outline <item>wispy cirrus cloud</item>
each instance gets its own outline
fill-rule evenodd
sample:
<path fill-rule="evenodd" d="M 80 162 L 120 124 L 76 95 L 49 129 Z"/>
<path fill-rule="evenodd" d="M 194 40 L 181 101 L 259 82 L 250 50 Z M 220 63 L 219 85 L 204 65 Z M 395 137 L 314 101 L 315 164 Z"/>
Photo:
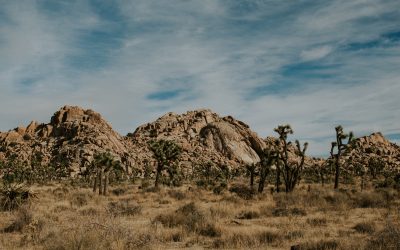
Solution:
<path fill-rule="evenodd" d="M 168 111 L 180 112 L 206 107 L 225 115 L 232 115 L 246 122 L 262 136 L 272 135 L 273 128 L 280 123 L 292 123 L 297 138 L 310 141 L 310 152 L 315 155 L 326 154 L 334 134 L 333 126 L 340 124 L 360 135 L 380 130 L 395 140 L 400 132 L 399 102 L 400 30 L 400 4 L 397 0 L 317 1 L 258 1 L 242 0 L 236 1 L 214 0 L 201 1 L 187 0 L 157 1 L 153 0 L 111 1 L 59 1 L 40 0 L 3 2 L 0 12 L 0 101 L 1 130 L 6 130 L 34 119 L 47 121 L 51 113 L 64 104 L 74 104 L 94 109 L 104 115 L 121 134 L 135 130 L 136 126 L 154 119 Z"/>

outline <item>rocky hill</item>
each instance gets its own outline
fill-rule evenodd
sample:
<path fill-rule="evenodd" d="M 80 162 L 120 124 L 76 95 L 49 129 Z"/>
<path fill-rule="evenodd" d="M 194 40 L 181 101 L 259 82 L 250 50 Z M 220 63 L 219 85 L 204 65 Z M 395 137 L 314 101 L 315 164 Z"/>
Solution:
<path fill-rule="evenodd" d="M 190 171 L 193 165 L 211 161 L 218 165 L 233 168 L 256 163 L 260 160 L 258 154 L 264 148 L 275 144 L 275 138 L 271 137 L 262 139 L 244 123 L 230 116 L 222 117 L 207 109 L 191 111 L 184 114 L 167 113 L 153 122 L 142 125 L 126 136 L 121 136 L 96 112 L 73 106 L 64 106 L 53 115 L 49 123 L 43 124 L 32 122 L 26 127 L 18 127 L 12 130 L 0 134 L 0 160 L 15 158 L 28 165 L 35 161 L 45 165 L 50 163 L 67 164 L 75 174 L 83 170 L 93 159 L 94 154 L 98 152 L 109 151 L 120 160 L 127 170 L 134 168 L 142 170 L 145 165 L 156 165 L 152 152 L 148 149 L 148 141 L 156 139 L 163 139 L 174 140 L 182 147 L 183 151 L 180 163 L 183 168 Z M 365 163 L 371 158 L 381 158 L 388 165 L 396 167 L 400 166 L 400 147 L 388 141 L 379 132 L 368 136 L 359 138 L 354 141 L 351 148 L 344 154 L 347 161 L 357 160 Z M 289 155 L 292 160 L 298 160 L 293 144 L 289 149 Z M 306 157 L 306 165 L 313 166 L 314 162 L 313 158 Z"/>
<path fill-rule="evenodd" d="M 350 165 L 355 162 L 360 163 L 364 165 L 368 165 L 371 161 L 378 160 L 384 164 L 386 168 L 397 169 L 400 167 L 400 146 L 396 145 L 385 138 L 382 134 L 378 132 L 373 134 L 355 139 L 352 144 L 344 154 L 345 161 Z"/>
<path fill-rule="evenodd" d="M 136 160 L 139 165 L 145 164 L 145 162 L 151 162 L 155 165 L 152 155 L 147 146 L 148 140 L 161 139 L 166 139 L 175 141 L 182 146 L 183 152 L 181 164 L 185 166 L 190 167 L 194 164 L 207 161 L 213 161 L 219 165 L 223 165 L 231 167 L 237 167 L 244 164 L 250 164 L 258 162 L 260 160 L 257 152 L 262 150 L 265 146 L 264 141 L 257 136 L 257 134 L 250 130 L 248 125 L 229 116 L 225 117 L 221 117 L 209 110 L 206 109 L 202 110 L 190 111 L 184 114 L 168 113 L 155 121 L 138 127 L 134 133 L 128 135 L 131 139 L 136 151 Z"/>
<path fill-rule="evenodd" d="M 97 113 L 91 110 L 86 110 L 73 106 L 64 106 L 51 117 L 50 123 L 44 124 L 39 124 L 33 121 L 26 127 L 19 127 L 5 133 L 0 133 L 0 159 L 9 159 L 14 156 L 20 161 L 26 164 L 30 164 L 33 160 L 38 161 L 42 164 L 55 163 L 63 163 L 68 165 L 75 174 L 83 170 L 92 160 L 93 156 L 96 152 L 109 151 L 121 160 L 121 162 L 128 168 L 134 165 L 133 156 L 130 151 L 132 147 L 129 141 L 125 139 L 113 130 L 109 124 Z"/>

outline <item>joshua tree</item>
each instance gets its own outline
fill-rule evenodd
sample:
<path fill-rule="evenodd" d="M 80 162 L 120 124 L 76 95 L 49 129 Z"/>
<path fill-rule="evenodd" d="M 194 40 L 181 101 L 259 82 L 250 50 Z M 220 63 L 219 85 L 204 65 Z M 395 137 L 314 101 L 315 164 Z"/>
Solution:
<path fill-rule="evenodd" d="M 182 150 L 180 146 L 173 141 L 170 141 L 161 139 L 162 140 L 152 141 L 148 143 L 151 150 L 152 150 L 157 161 L 157 169 L 156 174 L 155 187 L 157 188 L 159 184 L 159 181 L 162 170 L 172 167 L 173 165 L 178 159 L 180 155 Z"/>
<path fill-rule="evenodd" d="M 106 195 L 108 190 L 109 178 L 109 176 L 110 172 L 123 171 L 123 169 L 119 161 L 115 160 L 111 153 L 107 152 L 105 153 L 100 153 L 95 155 L 92 164 L 93 169 L 92 172 L 95 172 L 95 178 L 93 188 L 93 192 L 96 192 L 98 187 L 99 191 L 99 195 Z"/>
<path fill-rule="evenodd" d="M 296 140 L 296 148 L 295 152 L 298 158 L 300 156 L 300 160 L 289 162 L 289 146 L 290 142 L 287 142 L 287 138 L 288 134 L 293 134 L 293 131 L 290 125 L 280 125 L 273 130 L 279 134 L 279 139 L 277 139 L 276 144 L 278 149 L 278 153 L 280 161 L 280 164 L 277 164 L 277 171 L 281 172 L 284 178 L 285 186 L 285 191 L 289 192 L 293 191 L 299 180 L 303 169 L 305 157 L 305 152 L 308 146 L 307 141 L 303 146 L 302 150 L 298 140 Z"/>
<path fill-rule="evenodd" d="M 250 177 L 250 188 L 253 189 L 254 185 L 254 178 L 256 174 L 255 172 L 256 172 L 257 165 L 255 164 L 249 164 L 245 166 L 247 167 L 246 168 Z"/>
<path fill-rule="evenodd" d="M 278 153 L 275 148 L 266 148 L 265 150 L 264 148 L 262 155 L 260 155 L 260 164 L 259 162 L 260 170 L 260 176 L 258 190 L 259 193 L 262 193 L 264 189 L 265 183 L 267 177 L 270 172 L 272 165 L 277 164 L 278 160 Z"/>
<path fill-rule="evenodd" d="M 339 185 L 340 169 L 340 162 L 343 151 L 347 148 L 349 144 L 353 139 L 353 134 L 351 131 L 348 135 L 343 132 L 343 128 L 340 125 L 335 128 L 336 132 L 336 141 L 332 142 L 331 147 L 331 152 L 330 150 L 331 157 L 333 160 L 335 168 L 335 180 L 334 189 L 338 189 Z M 348 142 L 346 144 L 342 142 L 347 138 L 348 138 Z M 335 154 L 334 152 L 335 148 L 337 148 L 337 152 Z"/>

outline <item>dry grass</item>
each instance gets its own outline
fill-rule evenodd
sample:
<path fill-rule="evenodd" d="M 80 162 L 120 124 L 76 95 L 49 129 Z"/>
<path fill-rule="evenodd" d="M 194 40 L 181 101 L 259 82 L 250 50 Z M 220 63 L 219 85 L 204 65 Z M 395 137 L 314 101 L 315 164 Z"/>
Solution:
<path fill-rule="evenodd" d="M 110 188 L 109 196 L 97 196 L 88 188 L 59 184 L 32 188 L 38 197 L 28 206 L 24 206 L 12 212 L 4 211 L 0 213 L 0 249 L 170 249 L 185 248 L 200 249 L 204 248 L 233 249 L 291 249 L 341 249 L 399 249 L 400 235 L 400 199 L 397 191 L 385 190 L 358 192 L 344 190 L 336 191 L 316 185 L 310 187 L 301 187 L 291 194 L 256 194 L 239 183 L 232 189 L 216 195 L 213 191 L 185 185 L 178 188 L 161 188 L 155 191 L 148 187 L 144 189 L 141 185 L 128 184 Z"/>

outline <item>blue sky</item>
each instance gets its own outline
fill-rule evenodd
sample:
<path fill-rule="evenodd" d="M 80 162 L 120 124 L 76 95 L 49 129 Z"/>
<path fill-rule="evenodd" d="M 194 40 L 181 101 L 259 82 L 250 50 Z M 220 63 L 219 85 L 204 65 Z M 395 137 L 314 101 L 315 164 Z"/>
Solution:
<path fill-rule="evenodd" d="M 125 1 L 45 0 L 10 1 L 0 0 L 0 130 L 6 131 L 19 125 L 26 125 L 32 118 L 46 123 L 54 111 L 65 104 L 81 106 L 99 111 L 121 135 L 134 131 L 138 125 L 151 121 L 169 111 L 180 113 L 199 108 L 209 108 L 222 115 L 231 115 L 245 122 L 262 137 L 273 135 L 273 128 L 282 123 L 290 123 L 295 131 L 294 137 L 309 141 L 311 155 L 326 155 L 334 135 L 334 127 L 339 124 L 361 136 L 379 130 L 395 142 L 400 143 L 400 0 L 324 0 L 318 1 L 234 0 L 140 0 Z"/>

